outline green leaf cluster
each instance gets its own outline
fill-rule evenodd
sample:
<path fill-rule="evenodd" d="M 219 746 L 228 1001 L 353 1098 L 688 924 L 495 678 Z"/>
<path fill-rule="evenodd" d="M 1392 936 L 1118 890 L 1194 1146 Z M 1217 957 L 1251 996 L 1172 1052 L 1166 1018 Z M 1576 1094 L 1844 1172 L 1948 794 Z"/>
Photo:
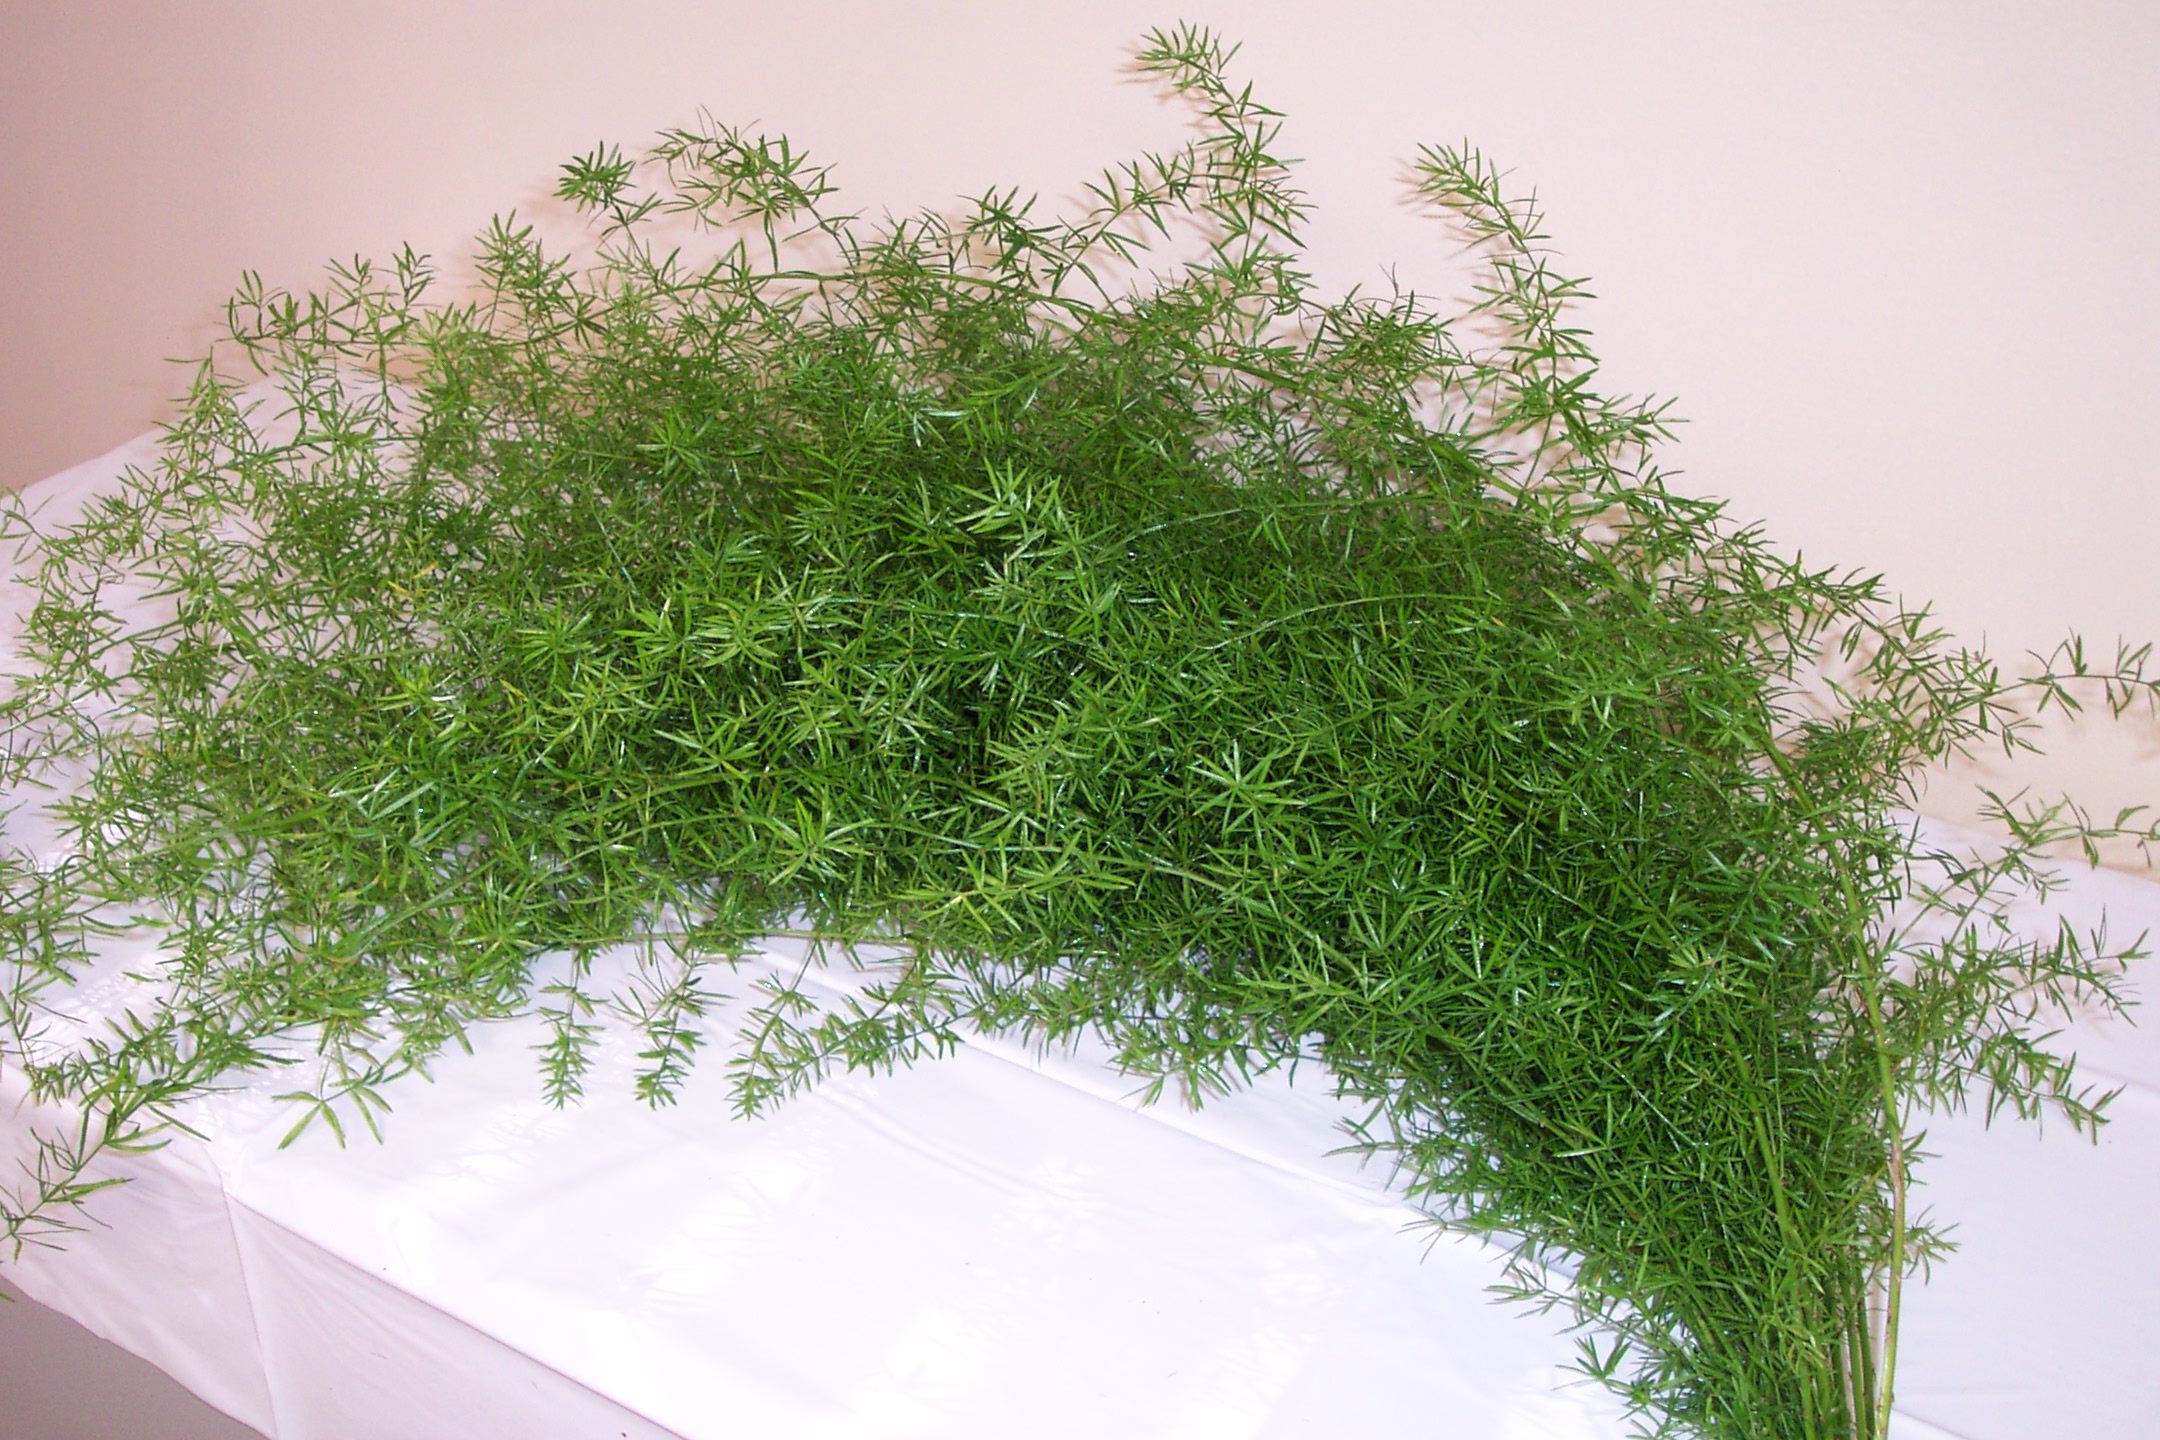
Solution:
<path fill-rule="evenodd" d="M 1081 218 L 1041 220 L 1013 193 L 873 228 L 826 212 L 831 180 L 784 141 L 714 125 L 668 133 L 642 163 L 606 146 L 564 167 L 559 194 L 591 219 L 590 253 L 555 255 L 512 219 L 483 238 L 478 300 L 438 302 L 420 257 L 342 268 L 313 296 L 244 287 L 230 309 L 234 340 L 284 387 L 271 406 L 207 368 L 157 467 L 59 528 L 16 517 L 37 586 L 6 711 L 12 782 L 78 776 L 52 807 L 71 843 L 60 861 L 8 860 L 4 1058 L 86 1119 L 49 1141 L 4 1216 L 18 1242 L 59 1227 L 99 1146 L 151 1142 L 179 1105 L 306 1038 L 320 1057 L 299 1120 L 376 1125 L 385 1086 L 485 1019 L 538 1011 L 548 1094 L 579 1095 L 604 1005 L 626 1007 L 647 1038 L 639 1091 L 664 1104 L 702 1044 L 713 975 L 777 929 L 892 950 L 845 1004 L 771 987 L 729 1059 L 742 1108 L 756 1111 L 835 1067 L 885 1067 L 950 1047 L 972 1026 L 1054 1042 L 1094 1030 L 1132 1073 L 1197 1096 L 1273 1066 L 1319 1061 L 1434 1217 L 1514 1245 L 1520 1294 L 1592 1320 L 1583 1361 L 1658 1427 L 1711 1437 L 1879 1437 L 1888 1418 L 1900 1282 L 1937 1241 L 1906 1212 L 1912 1106 L 1967 1094 L 2098 1123 L 2098 1105 L 2032 1037 L 2034 997 L 2117 999 L 2100 941 L 2023 945 L 1994 923 L 1994 896 L 2031 877 L 2044 844 L 2106 829 L 2045 809 L 1991 862 L 1929 855 L 1901 811 L 1927 763 L 1988 738 L 2021 744 L 2018 690 L 2149 698 L 2141 652 L 2014 683 L 1858 578 L 1802 568 L 1658 477 L 1659 407 L 1604 397 L 1535 212 L 1469 149 L 1425 149 L 1416 181 L 1486 264 L 1479 303 L 1450 318 L 1409 294 L 1318 300 L 1297 263 L 1303 203 L 1276 155 L 1277 117 L 1227 80 L 1224 46 L 1188 28 L 1149 36 L 1139 61 L 1195 107 L 1191 144 L 1107 172 Z M 40 1030 L 48 999 L 89 961 L 84 936 L 150 916 L 165 938 L 157 1001 L 112 1033 L 58 1045 Z M 613 1001 L 585 985 L 592 956 L 630 940 L 649 947 L 648 984 Z M 535 984 L 544 955 L 571 956 L 567 982 Z"/>

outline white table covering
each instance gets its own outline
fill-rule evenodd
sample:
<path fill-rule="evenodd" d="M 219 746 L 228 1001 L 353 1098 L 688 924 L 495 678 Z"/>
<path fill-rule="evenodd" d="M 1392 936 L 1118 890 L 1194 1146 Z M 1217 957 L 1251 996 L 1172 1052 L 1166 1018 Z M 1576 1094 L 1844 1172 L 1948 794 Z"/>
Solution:
<path fill-rule="evenodd" d="M 558 1111 L 542 1101 L 532 1023 L 481 1027 L 472 1048 L 391 1089 L 386 1141 L 339 1146 L 323 1126 L 278 1149 L 297 1112 L 269 1097 L 295 1085 L 286 1073 L 190 1106 L 188 1136 L 152 1153 L 102 1158 L 95 1173 L 130 1177 L 92 1201 L 93 1228 L 9 1267 L 22 1290 L 164 1368 L 212 1403 L 279 1440 L 501 1436 L 1001 1440 L 1112 1436 L 1187 1440 L 1424 1435 L 1483 1440 L 1615 1440 L 1628 1432 L 1614 1399 L 1561 1370 L 1573 1351 L 1561 1319 L 1493 1305 L 1502 1257 L 1478 1243 L 1425 1228 L 1379 1170 L 1338 1154 L 1340 1113 L 1317 1071 L 1268 1078 L 1200 1110 L 1136 1104 L 1133 1083 L 1086 1054 L 1041 1056 L 993 1039 L 893 1076 L 841 1076 L 765 1119 L 736 1119 L 726 1093 L 724 1012 L 706 1025 L 714 1042 L 674 1107 L 651 1110 L 631 1098 L 637 1039 L 622 1026 L 607 1034 L 583 1104 Z M 2160 1046 L 2151 1030 L 2083 1021 L 2068 1035 L 2093 1082 L 2126 1087 L 2100 1142 L 1947 1116 L 1932 1124 L 1920 1198 L 1957 1222 L 1965 1248 L 1907 1301 L 1898 1433 L 1909 1440 L 2148 1440 L 2160 1413 Z M 2055 908 L 2085 924 L 2105 905 L 2115 933 L 2160 932 L 2160 884 L 2102 871 L 2080 875 Z M 57 512 L 154 452 L 146 439 L 39 486 Z M 37 1116 L 12 1070 L 0 1071 L 0 1163 L 12 1167 Z M 761 972 L 794 977 L 800 946 L 778 942 L 718 986 L 740 998 Z M 126 983 L 99 977 L 68 998 L 86 1024 L 124 1004 Z"/>

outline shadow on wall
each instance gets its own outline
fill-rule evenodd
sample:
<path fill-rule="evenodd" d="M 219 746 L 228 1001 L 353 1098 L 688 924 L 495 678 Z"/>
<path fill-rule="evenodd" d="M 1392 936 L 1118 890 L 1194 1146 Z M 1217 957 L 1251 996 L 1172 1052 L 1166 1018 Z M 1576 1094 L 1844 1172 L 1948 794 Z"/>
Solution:
<path fill-rule="evenodd" d="M 2031 733 L 2042 753 L 2006 756 L 1998 745 L 1983 745 L 1969 758 L 1933 768 L 1918 808 L 1934 818 L 2000 831 L 1984 812 L 1991 791 L 2019 814 L 2043 808 L 2067 795 L 2086 807 L 2095 826 L 2110 824 L 2124 807 L 2142 807 L 2125 818 L 2126 830 L 2148 829 L 2160 820 L 2160 714 L 2141 702 L 2113 720 L 2097 684 L 2075 687 L 2085 711 L 2074 715 L 2050 708 Z M 2160 880 L 2160 845 L 2140 845 L 2125 838 L 2099 843 L 2100 860 L 2108 866 L 2143 878 Z M 2028 657 L 2005 657 L 2004 670 L 2032 668 Z M 2065 848 L 2059 852 L 2065 860 L 2080 858 L 2083 851 Z"/>
<path fill-rule="evenodd" d="M 150 1363 L 94 1335 L 70 1319 L 27 1298 L 4 1280 L 0 1282 L 0 1372 L 0 1408 L 8 1440 L 263 1440 L 259 1432 L 215 1410 Z"/>

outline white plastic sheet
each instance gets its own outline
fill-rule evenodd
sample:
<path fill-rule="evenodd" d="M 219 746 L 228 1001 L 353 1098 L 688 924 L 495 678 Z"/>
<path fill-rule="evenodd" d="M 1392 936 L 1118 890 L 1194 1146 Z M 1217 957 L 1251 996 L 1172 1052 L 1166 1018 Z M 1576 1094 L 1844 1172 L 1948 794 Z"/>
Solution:
<path fill-rule="evenodd" d="M 190 1135 L 148 1154 L 105 1157 L 96 1172 L 130 1177 L 92 1202 L 93 1228 L 10 1269 L 23 1290 L 161 1366 L 209 1401 L 278 1440 L 499 1436 L 943 1440 L 1122 1436 L 1198 1440 L 1429 1434 L 1477 1440 L 1614 1440 L 1628 1431 L 1611 1396 L 1562 1370 L 1574 1346 L 1560 1320 L 1492 1304 L 1499 1254 L 1423 1225 L 1378 1172 L 1331 1151 L 1345 1139 L 1322 1075 L 1272 1076 L 1200 1110 L 1136 1104 L 1131 1083 L 1088 1054 L 1040 1056 L 992 1039 L 892 1076 L 843 1076 L 757 1121 L 732 1114 L 722 1053 L 710 1053 L 671 1108 L 649 1109 L 631 1097 L 636 1041 L 622 1030 L 605 1039 L 583 1103 L 560 1111 L 542 1101 L 532 1023 L 480 1027 L 471 1048 L 392 1088 L 386 1140 L 340 1146 L 321 1125 L 280 1149 L 296 1112 L 269 1097 L 295 1083 L 280 1074 L 189 1107 Z M 2072 1033 L 2094 1081 L 2127 1087 L 2101 1143 L 1947 1116 L 1932 1126 L 1921 1199 L 1958 1221 L 1967 1248 L 1908 1300 L 1900 1405 L 1906 1437 L 2144 1439 L 2160 1406 L 2160 1372 L 2149 1367 L 2160 1241 L 2160 1045 L 2119 1022 Z M 2117 934 L 2160 927 L 2160 885 L 2104 873 L 2080 877 L 2063 906 L 2089 916 L 2105 903 Z M 731 996 L 802 970 L 800 948 L 782 942 L 719 983 Z M 141 443 L 41 487 L 62 505 L 151 453 Z M 37 1123 L 12 1072 L 0 1074 L 0 1164 Z M 124 986 L 106 983 L 73 997 L 86 1024 L 124 1002 Z"/>

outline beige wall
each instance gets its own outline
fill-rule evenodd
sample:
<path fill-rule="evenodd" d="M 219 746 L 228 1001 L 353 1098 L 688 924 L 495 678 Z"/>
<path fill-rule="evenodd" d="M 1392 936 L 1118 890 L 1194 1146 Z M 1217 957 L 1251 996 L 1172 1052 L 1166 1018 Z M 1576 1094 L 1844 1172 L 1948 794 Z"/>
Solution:
<path fill-rule="evenodd" d="M 1587 310 L 1616 387 L 1674 395 L 1691 423 L 1670 457 L 1690 488 L 1721 495 L 1812 559 L 1880 570 L 1962 632 L 2011 655 L 2076 625 L 2098 638 L 2160 635 L 2160 470 L 2146 436 L 2160 405 L 2160 5 L 2131 3 L 1550 4 L 1217 1 L 1183 11 L 1244 41 L 1241 69 L 1289 119 L 1284 148 L 1305 158 L 1317 268 L 1327 282 L 1447 284 L 1441 236 L 1400 203 L 1400 165 L 1420 141 L 1471 138 L 1543 194 L 1566 264 L 1596 279 Z M 67 6 L 3 0 L 0 58 L 0 483 L 21 484 L 115 444 L 163 416 L 184 375 L 163 359 L 200 353 L 241 269 L 304 285 L 325 259 L 413 244 L 448 259 L 493 211 L 542 206 L 555 163 L 605 137 L 633 144 L 700 108 L 785 131 L 831 162 L 862 209 L 911 208 L 1008 182 L 1063 198 L 1105 161 L 1178 138 L 1176 116 L 1118 73 L 1134 36 L 1179 14 L 1160 0 L 706 3 L 107 0 Z M 2103 799 L 2160 793 L 2160 743 L 2149 733 L 2072 747 L 2086 789 Z"/>

